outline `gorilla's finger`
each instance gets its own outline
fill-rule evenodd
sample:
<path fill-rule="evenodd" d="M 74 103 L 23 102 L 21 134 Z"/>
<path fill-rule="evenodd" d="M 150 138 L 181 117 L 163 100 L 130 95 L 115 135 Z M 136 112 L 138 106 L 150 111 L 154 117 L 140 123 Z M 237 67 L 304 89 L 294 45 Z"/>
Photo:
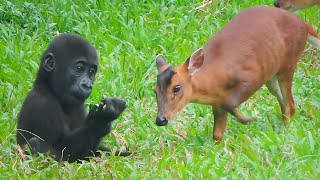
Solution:
<path fill-rule="evenodd" d="M 112 100 L 115 102 L 116 106 L 120 108 L 121 109 L 125 109 L 127 107 L 126 102 L 125 100 L 124 102 L 124 100 L 117 97 Z"/>

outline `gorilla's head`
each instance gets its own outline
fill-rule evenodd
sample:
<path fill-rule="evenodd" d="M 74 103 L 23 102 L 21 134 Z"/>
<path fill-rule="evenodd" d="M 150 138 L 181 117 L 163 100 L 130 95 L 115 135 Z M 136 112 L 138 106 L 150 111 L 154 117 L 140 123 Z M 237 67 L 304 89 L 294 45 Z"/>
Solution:
<path fill-rule="evenodd" d="M 64 104 L 78 104 L 82 103 L 90 96 L 98 67 L 98 59 L 96 50 L 88 41 L 77 35 L 69 34 L 63 34 L 56 37 L 43 54 L 41 60 L 41 64 L 39 69 L 38 78 L 42 80 L 42 84 L 46 84 L 49 90 L 53 91 L 52 93 Z"/>

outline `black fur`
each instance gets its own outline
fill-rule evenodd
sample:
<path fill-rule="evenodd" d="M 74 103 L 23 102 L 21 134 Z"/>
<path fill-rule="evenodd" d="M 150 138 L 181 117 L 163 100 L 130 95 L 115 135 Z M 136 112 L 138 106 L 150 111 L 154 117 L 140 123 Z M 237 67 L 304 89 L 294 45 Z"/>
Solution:
<path fill-rule="evenodd" d="M 19 116 L 17 134 L 17 143 L 21 146 L 29 145 L 32 153 L 42 153 L 49 152 L 54 156 L 57 161 L 66 160 L 70 162 L 85 159 L 89 156 L 96 155 L 96 150 L 105 150 L 110 151 L 110 149 L 102 147 L 98 147 L 101 138 L 109 133 L 112 128 L 112 121 L 116 119 L 126 107 L 126 102 L 118 98 L 104 98 L 99 105 L 91 109 L 88 115 L 85 110 L 84 103 L 91 93 L 98 65 L 98 57 L 95 49 L 89 42 L 77 35 L 65 34 L 55 38 L 46 51 L 42 55 L 41 62 L 35 83 L 33 88 L 29 93 L 24 102 Z M 120 153 L 120 155 L 128 155 L 131 153 Z"/>
<path fill-rule="evenodd" d="M 170 86 L 171 82 L 171 80 L 173 76 L 176 72 L 175 72 L 173 67 L 171 66 L 170 66 L 160 74 L 157 77 L 157 82 L 158 86 L 162 89 L 160 90 L 165 90 Z"/>

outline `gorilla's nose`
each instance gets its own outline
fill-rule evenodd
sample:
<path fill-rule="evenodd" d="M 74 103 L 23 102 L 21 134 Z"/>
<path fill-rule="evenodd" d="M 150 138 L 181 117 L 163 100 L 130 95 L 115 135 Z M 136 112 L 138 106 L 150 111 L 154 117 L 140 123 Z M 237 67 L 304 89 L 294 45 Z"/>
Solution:
<path fill-rule="evenodd" d="M 91 83 L 82 83 L 82 86 L 81 84 L 82 88 L 87 89 L 92 89 L 92 87 Z"/>
<path fill-rule="evenodd" d="M 164 126 L 168 124 L 168 121 L 165 117 L 161 116 L 157 116 L 156 121 L 156 125 L 160 126 Z"/>
<path fill-rule="evenodd" d="M 86 79 L 85 79 L 81 81 L 81 88 L 83 88 L 85 90 L 91 90 L 92 88 L 92 82 L 90 80 Z"/>
<path fill-rule="evenodd" d="M 274 4 L 274 6 L 279 8 L 280 6 L 279 1 L 276 1 Z"/>
<path fill-rule="evenodd" d="M 85 80 L 81 81 L 79 89 L 79 94 L 81 97 L 88 98 L 90 95 L 92 91 L 92 82 L 89 80 Z"/>

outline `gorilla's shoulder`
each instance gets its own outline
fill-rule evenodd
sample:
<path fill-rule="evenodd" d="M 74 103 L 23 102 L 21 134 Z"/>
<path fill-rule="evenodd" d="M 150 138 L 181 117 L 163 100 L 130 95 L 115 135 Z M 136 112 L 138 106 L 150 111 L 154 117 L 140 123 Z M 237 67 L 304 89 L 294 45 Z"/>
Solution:
<path fill-rule="evenodd" d="M 53 96 L 49 94 L 47 95 L 46 95 L 36 92 L 33 90 L 31 91 L 30 91 L 25 101 L 23 106 L 26 107 L 26 111 L 29 111 L 30 113 L 37 114 L 37 112 L 43 114 L 47 111 L 58 111 L 61 109 L 60 105 L 57 100 L 53 97 L 50 96 Z"/>

